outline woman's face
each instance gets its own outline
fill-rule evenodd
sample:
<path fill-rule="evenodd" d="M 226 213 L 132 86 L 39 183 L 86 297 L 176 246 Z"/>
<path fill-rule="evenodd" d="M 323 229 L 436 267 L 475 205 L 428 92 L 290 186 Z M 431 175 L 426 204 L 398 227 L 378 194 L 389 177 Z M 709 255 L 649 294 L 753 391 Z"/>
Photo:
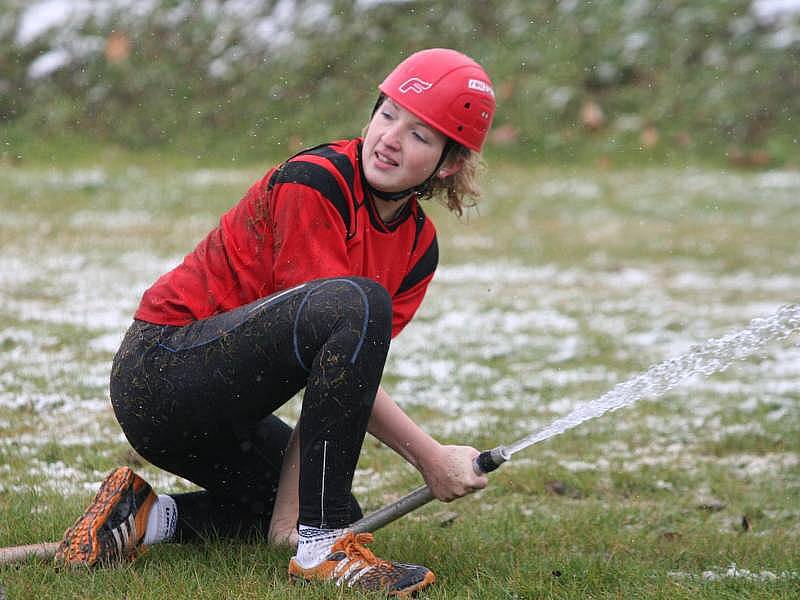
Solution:
<path fill-rule="evenodd" d="M 446 142 L 446 137 L 428 126 L 415 116 L 387 98 L 374 114 L 368 126 L 363 143 L 362 160 L 365 177 L 372 187 L 385 192 L 398 192 L 420 184 L 430 177 L 439 161 Z"/>

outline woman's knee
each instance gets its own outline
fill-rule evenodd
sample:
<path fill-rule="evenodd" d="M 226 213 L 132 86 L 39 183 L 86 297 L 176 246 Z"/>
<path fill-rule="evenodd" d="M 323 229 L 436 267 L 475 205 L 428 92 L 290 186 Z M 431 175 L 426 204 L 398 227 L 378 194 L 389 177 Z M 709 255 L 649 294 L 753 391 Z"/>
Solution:
<path fill-rule="evenodd" d="M 392 312 L 392 299 L 389 293 L 384 286 L 373 280 L 365 278 L 359 277 L 353 279 L 354 283 L 364 290 L 367 299 L 369 310 L 371 320 L 384 327 L 390 332 L 391 328 Z"/>
<path fill-rule="evenodd" d="M 335 293 L 337 303 L 341 309 L 348 308 L 341 313 L 350 314 L 354 321 L 353 325 L 363 326 L 370 337 L 374 337 L 389 339 L 391 334 L 392 310 L 392 300 L 387 290 L 380 284 L 370 279 L 362 277 L 347 277 L 330 280 L 326 283 L 336 285 L 337 289 Z"/>

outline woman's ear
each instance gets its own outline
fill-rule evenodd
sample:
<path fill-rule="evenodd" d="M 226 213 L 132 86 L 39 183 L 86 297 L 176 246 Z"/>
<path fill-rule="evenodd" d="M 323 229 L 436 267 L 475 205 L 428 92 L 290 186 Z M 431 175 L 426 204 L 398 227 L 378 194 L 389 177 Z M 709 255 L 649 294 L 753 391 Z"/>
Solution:
<path fill-rule="evenodd" d="M 439 170 L 437 174 L 438 178 L 445 179 L 450 176 L 455 174 L 460 171 L 463 166 L 465 159 L 464 157 L 459 157 L 452 161 L 447 161 Z"/>

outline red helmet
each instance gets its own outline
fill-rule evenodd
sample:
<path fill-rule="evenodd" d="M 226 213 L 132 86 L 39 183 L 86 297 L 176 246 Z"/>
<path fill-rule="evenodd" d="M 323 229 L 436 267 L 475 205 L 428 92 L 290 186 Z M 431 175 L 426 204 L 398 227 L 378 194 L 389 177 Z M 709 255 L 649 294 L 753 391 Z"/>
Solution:
<path fill-rule="evenodd" d="M 409 56 L 390 73 L 379 87 L 380 91 L 402 107 L 445 135 L 472 150 L 480 152 L 492 122 L 496 104 L 492 83 L 484 69 L 473 60 L 457 51 L 437 48 L 420 51 Z"/>

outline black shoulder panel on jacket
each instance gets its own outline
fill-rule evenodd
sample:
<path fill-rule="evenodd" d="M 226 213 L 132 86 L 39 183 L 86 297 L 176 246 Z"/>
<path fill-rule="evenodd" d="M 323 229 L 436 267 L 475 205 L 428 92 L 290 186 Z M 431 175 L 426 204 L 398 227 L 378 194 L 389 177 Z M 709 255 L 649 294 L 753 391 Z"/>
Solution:
<path fill-rule="evenodd" d="M 339 184 L 333 174 L 324 167 L 317 164 L 298 160 L 283 163 L 273 174 L 268 184 L 269 190 L 277 184 L 293 183 L 309 187 L 317 191 L 332 204 L 340 215 L 348 232 L 350 227 L 350 212 L 346 198 Z"/>
<path fill-rule="evenodd" d="M 352 164 L 346 155 L 336 151 L 328 144 L 307 150 L 304 154 L 311 154 L 325 158 L 330 161 L 344 178 L 350 190 L 352 196 L 355 197 L 354 192 L 354 182 L 355 172 Z"/>
<path fill-rule="evenodd" d="M 434 272 L 438 264 L 438 245 L 437 238 L 434 236 L 429 246 L 423 255 L 403 280 L 397 292 L 399 294 L 404 292 L 412 288 Z"/>

